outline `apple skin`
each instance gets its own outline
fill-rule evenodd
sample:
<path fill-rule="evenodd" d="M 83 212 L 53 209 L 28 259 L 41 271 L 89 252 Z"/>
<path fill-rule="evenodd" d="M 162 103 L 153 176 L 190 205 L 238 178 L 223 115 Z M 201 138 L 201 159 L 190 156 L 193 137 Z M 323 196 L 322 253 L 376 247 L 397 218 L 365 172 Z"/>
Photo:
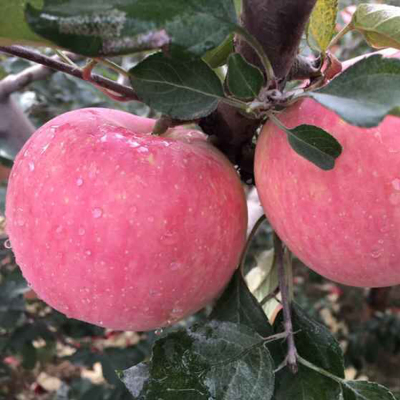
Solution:
<path fill-rule="evenodd" d="M 221 153 L 206 142 L 206 136 L 201 132 L 177 128 L 160 137 L 150 135 L 155 121 L 119 111 L 95 108 L 68 112 L 51 120 L 34 133 L 17 157 L 10 178 L 6 201 L 7 230 L 17 261 L 30 285 L 44 301 L 67 316 L 116 330 L 146 331 L 169 325 L 197 311 L 219 295 L 236 269 L 246 238 L 247 208 L 243 189 L 235 169 Z"/>
<path fill-rule="evenodd" d="M 400 284 L 400 118 L 389 116 L 377 127 L 369 129 L 355 127 L 346 123 L 334 113 L 309 98 L 296 103 L 279 115 L 279 119 L 289 128 L 304 124 L 317 125 L 330 133 L 343 145 L 343 151 L 333 170 L 323 171 L 297 154 L 290 148 L 285 133 L 270 122 L 264 126 L 256 147 L 255 166 L 255 180 L 262 205 L 271 224 L 279 236 L 304 263 L 318 273 L 334 281 L 347 285 L 365 287 L 382 287 Z"/>

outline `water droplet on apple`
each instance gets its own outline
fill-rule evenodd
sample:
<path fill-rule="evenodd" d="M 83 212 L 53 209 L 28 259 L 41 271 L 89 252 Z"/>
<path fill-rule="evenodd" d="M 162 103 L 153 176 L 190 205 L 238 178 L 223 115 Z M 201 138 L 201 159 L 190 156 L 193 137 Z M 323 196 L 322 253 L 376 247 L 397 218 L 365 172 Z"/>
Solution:
<path fill-rule="evenodd" d="M 80 228 L 78 232 L 79 235 L 82 236 L 85 234 L 85 229 L 84 228 Z"/>
<path fill-rule="evenodd" d="M 103 212 L 101 208 L 95 208 L 92 210 L 92 214 L 94 218 L 100 218 L 102 216 Z"/>
<path fill-rule="evenodd" d="M 42 154 L 48 149 L 49 145 L 48 143 L 47 145 L 46 145 L 42 148 L 41 153 Z"/>
<path fill-rule="evenodd" d="M 29 162 L 29 168 L 31 172 L 34 171 L 35 167 L 34 163 L 33 162 Z"/>
<path fill-rule="evenodd" d="M 154 222 L 154 217 L 153 216 L 149 216 L 148 219 L 149 222 Z"/>
<path fill-rule="evenodd" d="M 394 190 L 399 191 L 400 191 L 400 179 L 394 179 L 391 183 L 394 189 Z"/>
<path fill-rule="evenodd" d="M 59 225 L 58 227 L 57 225 L 56 232 L 57 233 L 61 233 L 63 229 L 61 225 Z"/>
<path fill-rule="evenodd" d="M 79 186 L 79 187 L 83 185 L 84 182 L 82 178 L 78 178 L 76 182 L 77 186 Z"/>
<path fill-rule="evenodd" d="M 21 227 L 25 225 L 25 220 L 21 218 L 18 218 L 17 221 L 17 225 Z"/>
<path fill-rule="evenodd" d="M 173 271 L 175 271 L 182 267 L 182 264 L 177 262 L 172 262 L 170 265 L 170 269 Z"/>
<path fill-rule="evenodd" d="M 382 254 L 382 248 L 376 248 L 371 251 L 370 256 L 375 259 L 379 258 Z"/>
<path fill-rule="evenodd" d="M 84 253 L 89 256 L 93 253 L 89 250 L 88 250 Z"/>

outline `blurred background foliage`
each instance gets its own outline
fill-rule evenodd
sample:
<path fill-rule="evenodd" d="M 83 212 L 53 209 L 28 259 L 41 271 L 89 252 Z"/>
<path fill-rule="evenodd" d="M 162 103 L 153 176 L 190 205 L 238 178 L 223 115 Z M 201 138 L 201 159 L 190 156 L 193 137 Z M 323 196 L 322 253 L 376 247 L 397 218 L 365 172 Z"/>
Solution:
<path fill-rule="evenodd" d="M 112 331 L 67 318 L 41 302 L 27 285 L 16 264 L 4 230 L 5 221 L 2 216 L 0 231 L 0 400 L 84 400 L 131 399 L 114 370 L 127 368 L 149 357 L 152 344 L 159 332 L 141 333 Z M 348 378 L 369 379 L 386 385 L 400 398 L 400 381 L 398 372 L 400 368 L 400 287 L 369 290 L 342 286 L 326 280 L 303 266 L 299 260 L 294 259 L 295 300 L 314 317 L 329 326 L 341 343 L 345 352 Z M 34 82 L 22 91 L 12 95 L 36 127 L 64 112 L 83 107 L 111 107 L 146 116 L 155 116 L 149 108 L 137 102 L 116 103 L 87 83 L 60 73 L 53 73 L 48 79 Z M 253 240 L 246 264 L 247 270 L 253 268 L 263 253 L 272 246 L 271 231 L 268 223 L 264 223 Z M 335 52 L 341 61 L 371 51 L 358 33 L 349 33 L 341 42 Z M 0 80 L 10 74 L 15 74 L 34 64 L 21 59 L 0 55 Z M 343 12 L 337 23 L 343 26 L 346 8 L 362 1 L 340 0 L 340 7 Z M 139 61 L 137 57 L 125 57 L 114 60 L 128 68 Z M 3 216 L 7 180 L 0 184 L 0 209 Z M 100 67 L 95 71 L 111 79 L 117 79 L 114 73 L 107 69 Z M 207 309 L 190 318 L 190 322 L 201 319 L 207 313 Z M 399 5 L 399 0 L 391 0 L 385 4 Z"/>

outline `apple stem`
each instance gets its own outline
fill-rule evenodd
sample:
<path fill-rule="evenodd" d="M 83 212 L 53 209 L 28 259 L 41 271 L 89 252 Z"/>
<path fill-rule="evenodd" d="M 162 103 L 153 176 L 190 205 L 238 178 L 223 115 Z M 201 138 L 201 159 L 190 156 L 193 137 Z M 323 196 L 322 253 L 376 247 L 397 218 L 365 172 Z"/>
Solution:
<path fill-rule="evenodd" d="M 275 254 L 278 270 L 278 278 L 282 301 L 284 324 L 284 329 L 287 339 L 288 350 L 285 363 L 293 374 L 298 372 L 297 358 L 297 350 L 295 345 L 293 327 L 291 316 L 291 303 L 287 281 L 287 274 L 285 270 L 284 259 L 284 252 L 282 242 L 276 233 L 274 233 L 274 244 Z"/>
<path fill-rule="evenodd" d="M 329 44 L 328 47 L 326 51 L 328 51 L 329 50 L 339 42 L 343 36 L 353 29 L 352 23 L 350 21 L 350 23 L 346 25 L 338 32 L 336 36 L 335 35 Z"/>

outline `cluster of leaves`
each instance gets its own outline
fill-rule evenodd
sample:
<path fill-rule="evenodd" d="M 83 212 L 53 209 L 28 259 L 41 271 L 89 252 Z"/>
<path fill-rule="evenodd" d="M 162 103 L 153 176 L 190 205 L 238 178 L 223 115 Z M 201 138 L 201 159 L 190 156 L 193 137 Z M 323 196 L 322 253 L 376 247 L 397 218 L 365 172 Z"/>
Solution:
<path fill-rule="evenodd" d="M 0 34 L 4 41 L 11 40 L 32 41 L 37 44 L 51 43 L 85 56 L 96 57 L 141 52 L 148 47 L 155 49 L 168 45 L 168 51 L 151 54 L 129 71 L 131 84 L 141 100 L 152 108 L 174 119 L 182 121 L 192 121 L 206 116 L 216 109 L 220 102 L 224 102 L 252 116 L 270 116 L 273 105 L 259 102 L 259 95 L 274 86 L 273 72 L 263 51 L 255 40 L 240 26 L 234 2 L 230 0 L 190 1 L 170 1 L 167 6 L 156 1 L 150 3 L 146 0 L 109 2 L 95 1 L 88 4 L 74 0 L 64 1 L 46 0 L 41 8 L 28 3 L 24 11 L 25 30 L 18 34 L 6 24 Z M 363 127 L 377 126 L 387 114 L 392 114 L 399 105 L 400 60 L 384 60 L 377 56 L 360 62 L 323 88 L 305 91 L 301 96 L 308 96 L 334 111 L 351 124 Z M 400 46 L 396 23 L 399 17 L 397 8 L 380 5 L 360 5 L 345 30 L 357 30 L 363 33 L 369 43 L 374 47 Z M 307 125 L 301 125 L 293 129 L 280 126 L 288 135 L 289 142 L 294 150 L 323 169 L 333 169 L 335 160 L 341 154 L 341 145 L 330 135 L 318 127 Z M 329 48 L 334 31 L 338 8 L 338 1 L 318 1 L 307 29 L 308 42 L 313 49 L 324 54 Z M 239 54 L 232 53 L 233 34 L 243 37 L 258 53 L 264 67 L 264 72 L 251 65 Z M 218 67 L 226 63 L 227 71 L 224 83 L 218 73 Z M 281 98 L 292 101 L 295 93 L 285 93 Z M 10 11 L 22 10 L 19 5 L 8 5 Z"/>
<path fill-rule="evenodd" d="M 385 388 L 375 383 L 345 380 L 343 356 L 339 345 L 328 330 L 319 323 L 309 318 L 299 306 L 293 305 L 294 329 L 300 364 L 298 373 L 294 375 L 285 367 L 286 345 L 282 337 L 282 318 L 280 314 L 272 327 L 259 304 L 247 289 L 241 275 L 237 273 L 222 297 L 218 301 L 206 324 L 198 325 L 170 332 L 156 341 L 150 361 L 141 363 L 119 374 L 135 399 L 150 398 L 177 399 L 276 399 L 327 399 L 362 400 L 369 399 L 394 400 L 394 396 Z"/>

